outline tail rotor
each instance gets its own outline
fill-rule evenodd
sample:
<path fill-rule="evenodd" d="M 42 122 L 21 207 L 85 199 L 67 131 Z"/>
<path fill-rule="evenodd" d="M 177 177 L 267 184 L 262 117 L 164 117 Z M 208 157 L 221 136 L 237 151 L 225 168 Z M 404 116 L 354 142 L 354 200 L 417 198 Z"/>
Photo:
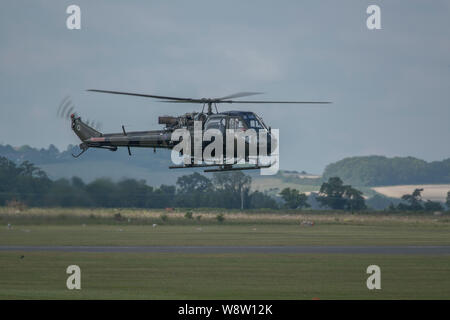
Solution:
<path fill-rule="evenodd" d="M 65 120 L 71 121 L 71 115 L 74 114 L 74 117 L 78 117 L 78 114 L 77 114 L 75 105 L 74 105 L 70 96 L 66 96 L 60 103 L 57 110 L 56 114 L 57 118 L 59 118 Z M 86 119 L 85 123 L 89 126 L 98 131 L 102 130 L 102 125 L 100 121 L 90 120 L 92 119 Z"/>

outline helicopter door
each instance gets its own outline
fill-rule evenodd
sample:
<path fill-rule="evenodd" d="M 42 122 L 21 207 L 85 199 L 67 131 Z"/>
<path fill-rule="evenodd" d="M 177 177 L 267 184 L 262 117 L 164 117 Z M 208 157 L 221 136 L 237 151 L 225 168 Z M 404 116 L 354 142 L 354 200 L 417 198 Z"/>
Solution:
<path fill-rule="evenodd" d="M 245 127 L 243 121 L 239 118 L 235 117 L 231 117 L 229 118 L 228 129 L 233 129 L 237 131 L 240 130 L 245 130 Z"/>
<path fill-rule="evenodd" d="M 212 129 L 218 129 L 223 134 L 221 135 L 225 135 L 226 122 L 226 118 L 224 117 L 215 117 L 208 119 L 208 120 L 205 125 L 205 130 Z"/>
<path fill-rule="evenodd" d="M 246 128 L 243 121 L 240 117 L 230 117 L 228 123 L 228 129 L 233 130 L 234 130 L 234 157 L 237 157 L 237 148 L 238 140 L 237 142 L 238 134 L 241 132 L 246 130 Z"/>
<path fill-rule="evenodd" d="M 209 129 L 216 129 L 220 131 L 222 135 L 223 141 L 225 141 L 226 117 L 224 116 L 212 116 L 214 117 L 209 117 L 205 124 L 205 131 Z M 203 150 L 210 142 L 204 141 L 203 142 Z M 215 156 L 215 152 L 213 152 L 211 156 Z M 225 149 L 225 142 L 224 143 L 224 151 Z"/>

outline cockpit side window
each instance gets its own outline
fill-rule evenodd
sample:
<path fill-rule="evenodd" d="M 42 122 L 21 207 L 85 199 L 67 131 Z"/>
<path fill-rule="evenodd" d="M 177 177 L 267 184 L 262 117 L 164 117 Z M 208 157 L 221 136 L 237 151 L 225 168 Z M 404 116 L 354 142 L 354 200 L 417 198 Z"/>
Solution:
<path fill-rule="evenodd" d="M 240 130 L 245 129 L 244 123 L 243 122 L 240 118 L 236 117 L 233 117 L 229 118 L 229 124 L 228 129 Z"/>
<path fill-rule="evenodd" d="M 223 117 L 214 117 L 216 118 L 211 118 L 206 122 L 205 127 L 206 130 L 211 129 L 218 129 L 222 131 L 225 129 L 226 125 L 226 119 Z"/>

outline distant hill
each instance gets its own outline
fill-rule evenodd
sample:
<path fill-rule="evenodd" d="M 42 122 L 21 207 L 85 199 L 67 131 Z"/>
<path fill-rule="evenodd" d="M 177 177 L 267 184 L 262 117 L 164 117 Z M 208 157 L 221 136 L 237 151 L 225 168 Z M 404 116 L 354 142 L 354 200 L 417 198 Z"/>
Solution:
<path fill-rule="evenodd" d="M 90 182 L 100 177 L 108 177 L 116 181 L 125 177 L 130 178 L 146 180 L 147 184 L 154 186 L 158 186 L 162 184 L 174 184 L 179 176 L 187 173 L 180 170 L 172 170 L 168 169 L 170 162 L 170 151 L 166 150 L 157 150 L 155 154 L 152 149 L 140 149 L 136 148 L 132 149 L 132 156 L 130 157 L 126 150 L 119 150 L 115 152 L 104 150 L 90 149 L 78 159 L 72 158 L 71 153 L 79 153 L 78 147 L 70 145 L 65 151 L 59 151 L 56 147 L 52 145 L 47 149 L 39 149 L 26 146 L 15 148 L 9 145 L 0 145 L 0 155 L 18 163 L 28 160 L 45 171 L 51 179 L 68 178 L 75 176 L 82 178 L 85 182 Z"/>
<path fill-rule="evenodd" d="M 327 179 L 334 176 L 339 176 L 345 183 L 358 186 L 377 186 L 400 185 L 423 184 L 450 184 L 450 158 L 440 161 L 429 162 L 411 157 L 399 157 L 389 158 L 382 156 L 362 156 L 360 157 L 350 157 L 328 165 L 325 170 L 323 175 L 323 179 Z"/>
<path fill-rule="evenodd" d="M 43 164 L 60 163 L 71 163 L 83 161 L 111 161 L 120 162 L 125 164 L 129 164 L 129 160 L 133 158 L 133 164 L 138 166 L 156 168 L 167 168 L 166 162 L 170 157 L 170 151 L 160 149 L 155 153 L 150 149 L 144 149 L 136 148 L 132 149 L 132 157 L 130 157 L 125 149 L 118 150 L 117 152 L 113 152 L 106 150 L 94 149 L 90 149 L 81 157 L 77 159 L 72 157 L 72 153 L 79 153 L 80 150 L 77 146 L 69 145 L 65 151 L 59 151 L 54 145 L 50 145 L 48 149 L 42 148 L 40 149 L 31 147 L 26 145 L 18 148 L 13 147 L 9 145 L 0 145 L 0 155 L 6 157 L 11 160 L 17 162 L 21 162 L 27 160 L 37 165 Z"/>

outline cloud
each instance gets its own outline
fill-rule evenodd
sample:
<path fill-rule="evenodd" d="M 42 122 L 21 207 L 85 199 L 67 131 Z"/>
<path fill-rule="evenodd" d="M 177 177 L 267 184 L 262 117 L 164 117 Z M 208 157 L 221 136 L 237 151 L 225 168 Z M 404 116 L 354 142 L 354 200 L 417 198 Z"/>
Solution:
<path fill-rule="evenodd" d="M 309 106 L 233 105 L 234 109 L 257 111 L 272 128 L 280 128 L 282 137 L 281 158 L 282 166 L 320 173 L 326 164 L 345 156 L 374 151 L 391 154 L 420 156 L 428 160 L 449 157 L 448 149 L 444 148 L 450 135 L 448 100 L 450 77 L 449 5 L 447 0 L 424 4 L 419 1 L 382 3 L 382 31 L 369 31 L 365 26 L 365 9 L 370 1 L 302 1 L 285 1 L 275 6 L 272 1 L 259 1 L 257 5 L 240 1 L 170 1 L 132 1 L 79 1 L 82 11 L 82 31 L 70 31 L 65 28 L 65 8 L 70 1 L 51 2 L 43 1 L 5 3 L 0 14 L 0 70 L 0 93 L 2 97 L 0 112 L 0 135 L 3 142 L 19 145 L 28 144 L 40 147 L 54 144 L 63 149 L 75 140 L 65 124 L 55 120 L 57 105 L 63 97 L 70 94 L 79 111 L 86 116 L 103 122 L 105 131 L 117 131 L 121 124 L 129 124 L 136 130 L 156 128 L 158 114 L 179 114 L 199 109 L 193 105 L 167 105 L 140 98 L 111 96 L 84 92 L 89 88 L 121 90 L 193 97 L 220 96 L 240 91 L 265 91 L 265 99 L 332 100 L 334 105 L 322 107 Z"/>

